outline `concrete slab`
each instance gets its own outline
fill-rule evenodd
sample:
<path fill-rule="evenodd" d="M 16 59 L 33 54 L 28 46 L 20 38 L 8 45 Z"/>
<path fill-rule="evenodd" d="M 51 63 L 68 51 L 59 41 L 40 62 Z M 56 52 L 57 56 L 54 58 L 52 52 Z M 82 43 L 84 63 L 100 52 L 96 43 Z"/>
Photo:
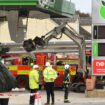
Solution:
<path fill-rule="evenodd" d="M 95 89 L 91 91 L 85 91 L 86 97 L 105 97 L 105 89 Z"/>

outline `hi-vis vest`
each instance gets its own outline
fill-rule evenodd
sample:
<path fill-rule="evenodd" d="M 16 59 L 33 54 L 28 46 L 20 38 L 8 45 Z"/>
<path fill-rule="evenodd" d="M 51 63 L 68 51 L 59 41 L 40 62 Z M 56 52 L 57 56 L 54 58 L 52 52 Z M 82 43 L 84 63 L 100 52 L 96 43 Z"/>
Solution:
<path fill-rule="evenodd" d="M 39 74 L 37 70 L 31 70 L 29 74 L 29 85 L 30 89 L 38 89 L 39 87 Z"/>
<path fill-rule="evenodd" d="M 43 74 L 45 83 L 46 82 L 54 82 L 54 81 L 57 77 L 57 72 L 50 66 L 45 68 Z M 52 77 L 53 80 L 51 80 Z"/>

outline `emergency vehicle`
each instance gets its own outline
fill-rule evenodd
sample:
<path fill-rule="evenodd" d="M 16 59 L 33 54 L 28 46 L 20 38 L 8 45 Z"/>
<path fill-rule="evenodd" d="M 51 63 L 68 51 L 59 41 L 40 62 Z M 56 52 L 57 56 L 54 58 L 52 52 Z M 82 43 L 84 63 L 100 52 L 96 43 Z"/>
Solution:
<path fill-rule="evenodd" d="M 31 69 L 31 64 L 38 64 L 40 66 L 40 70 L 42 70 L 42 72 L 45 67 L 45 65 L 46 61 L 52 62 L 50 63 L 52 64 L 54 69 L 58 72 L 59 75 L 55 82 L 55 86 L 57 87 L 61 87 L 63 86 L 63 82 L 64 68 L 64 64 L 69 64 L 71 66 L 70 69 L 70 73 L 71 77 L 75 77 L 78 67 L 79 63 L 79 58 L 75 56 L 76 57 L 72 56 L 71 58 L 67 56 L 68 57 L 57 57 L 56 55 L 56 61 L 54 58 L 54 54 L 51 54 L 49 58 L 49 54 L 47 53 L 36 53 L 35 55 L 35 59 L 34 59 L 30 57 L 26 54 L 26 56 L 24 53 L 24 57 L 21 53 L 21 55 L 17 55 L 13 54 L 8 56 L 10 57 L 6 57 L 5 62 L 5 63 L 7 67 L 16 78 L 17 79 L 17 83 L 18 87 L 23 87 L 27 88 L 29 87 L 28 82 L 28 75 Z M 86 52 L 87 56 L 85 57 L 87 57 L 87 61 L 91 60 L 90 59 L 90 54 L 92 53 Z"/>
<path fill-rule="evenodd" d="M 27 31 L 28 19 L 29 18 L 33 18 L 29 16 L 30 11 L 35 11 L 35 14 L 37 9 L 40 12 L 49 14 L 51 18 L 62 18 L 62 19 L 57 22 L 55 19 L 55 21 L 58 25 L 58 26 L 51 30 L 42 37 L 41 38 L 35 37 L 34 39 L 30 39 L 26 40 L 22 43 L 22 45 L 27 52 L 31 52 L 31 51 L 35 50 L 36 47 L 39 48 L 46 46 L 48 46 L 50 40 L 54 38 L 56 39 L 60 39 L 64 33 L 68 38 L 69 38 L 73 40 L 78 47 L 80 55 L 80 60 L 78 59 L 71 59 L 71 58 L 66 61 L 73 61 L 71 60 L 78 61 L 79 63 L 79 64 L 84 71 L 86 70 L 85 49 L 85 42 L 84 37 L 80 35 L 71 27 L 70 26 L 66 27 L 69 20 L 69 18 L 71 18 L 74 16 L 75 12 L 75 5 L 71 1 L 65 0 L 44 0 L 25 0 L 28 2 L 26 2 L 22 0 L 18 4 L 18 1 L 16 0 L 11 0 L 13 1 L 7 0 L 8 2 L 8 3 L 3 0 L 1 0 L 1 4 L 3 5 L 0 6 L 1 10 L 7 11 L 16 10 L 11 16 L 11 14 L 7 15 L 9 16 L 7 20 L 11 20 L 7 22 L 12 25 L 9 26 L 16 27 L 16 30 L 18 32 L 17 30 L 20 29 L 21 25 L 19 24 L 22 19 L 25 18 L 26 18 L 27 22 L 26 20 L 25 29 L 26 27 L 25 33 L 25 35 Z M 36 54 L 36 59 L 37 60 L 33 61 L 28 57 L 19 57 L 19 59 L 15 59 L 15 60 L 11 62 L 11 66 L 7 66 L 13 75 L 15 75 L 18 82 L 19 86 L 23 86 L 28 87 L 28 74 L 31 68 L 30 67 L 31 61 L 35 63 L 35 64 L 39 64 L 40 67 L 40 64 L 43 71 L 47 56 L 43 55 L 39 56 L 41 54 L 37 55 Z M 59 75 L 56 81 L 55 80 L 55 85 L 58 84 L 58 86 L 62 86 L 63 82 L 63 71 L 61 70 L 64 70 L 63 65 L 61 66 L 63 67 L 57 66 L 56 67 L 54 63 L 54 67 L 59 73 Z M 13 19 L 12 20 L 13 14 L 17 22 L 15 26 Z M 24 29 L 22 25 L 22 33 Z M 40 62 L 42 63 L 38 63 L 38 61 Z M 74 68 L 73 66 L 73 69 L 75 72 Z M 64 17 L 64 20 L 63 18 L 61 17 Z M 60 37 L 57 36 L 60 35 Z M 73 73 L 75 74 L 77 72 Z M 59 4 L 59 8 L 58 6 Z M 12 29 L 11 27 L 10 29 Z M 69 8 L 66 8 L 67 7 Z"/>

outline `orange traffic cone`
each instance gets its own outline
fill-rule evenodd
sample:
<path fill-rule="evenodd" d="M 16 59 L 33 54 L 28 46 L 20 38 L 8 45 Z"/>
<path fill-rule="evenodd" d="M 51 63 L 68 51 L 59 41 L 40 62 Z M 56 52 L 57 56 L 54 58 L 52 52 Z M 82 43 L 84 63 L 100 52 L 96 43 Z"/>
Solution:
<path fill-rule="evenodd" d="M 42 105 L 41 102 L 41 95 L 38 91 L 35 95 L 35 101 L 34 105 Z"/>

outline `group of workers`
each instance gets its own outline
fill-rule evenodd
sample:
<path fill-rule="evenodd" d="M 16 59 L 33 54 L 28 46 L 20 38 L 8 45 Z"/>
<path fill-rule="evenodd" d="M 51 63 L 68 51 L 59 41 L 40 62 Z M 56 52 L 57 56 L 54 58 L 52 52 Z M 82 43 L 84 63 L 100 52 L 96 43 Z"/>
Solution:
<path fill-rule="evenodd" d="M 54 105 L 55 104 L 54 89 L 54 82 L 58 76 L 58 75 L 57 71 L 54 70 L 51 65 L 50 62 L 46 62 L 45 66 L 46 66 L 43 72 L 43 74 L 45 85 L 46 92 L 47 98 L 47 103 L 46 101 L 45 105 Z M 40 80 L 39 67 L 38 65 L 33 65 L 33 69 L 30 71 L 29 76 L 29 85 L 31 94 L 32 94 L 34 95 L 30 95 L 30 103 L 28 104 L 33 105 L 34 105 L 35 101 L 35 95 L 39 89 Z M 69 70 L 70 66 L 67 64 L 63 67 L 65 68 L 64 75 L 64 90 L 65 88 L 64 93 L 65 91 L 64 98 L 64 102 L 66 103 L 70 103 L 70 101 L 68 99 L 69 88 L 70 80 Z M 51 96 L 52 103 L 50 104 L 50 98 Z"/>

